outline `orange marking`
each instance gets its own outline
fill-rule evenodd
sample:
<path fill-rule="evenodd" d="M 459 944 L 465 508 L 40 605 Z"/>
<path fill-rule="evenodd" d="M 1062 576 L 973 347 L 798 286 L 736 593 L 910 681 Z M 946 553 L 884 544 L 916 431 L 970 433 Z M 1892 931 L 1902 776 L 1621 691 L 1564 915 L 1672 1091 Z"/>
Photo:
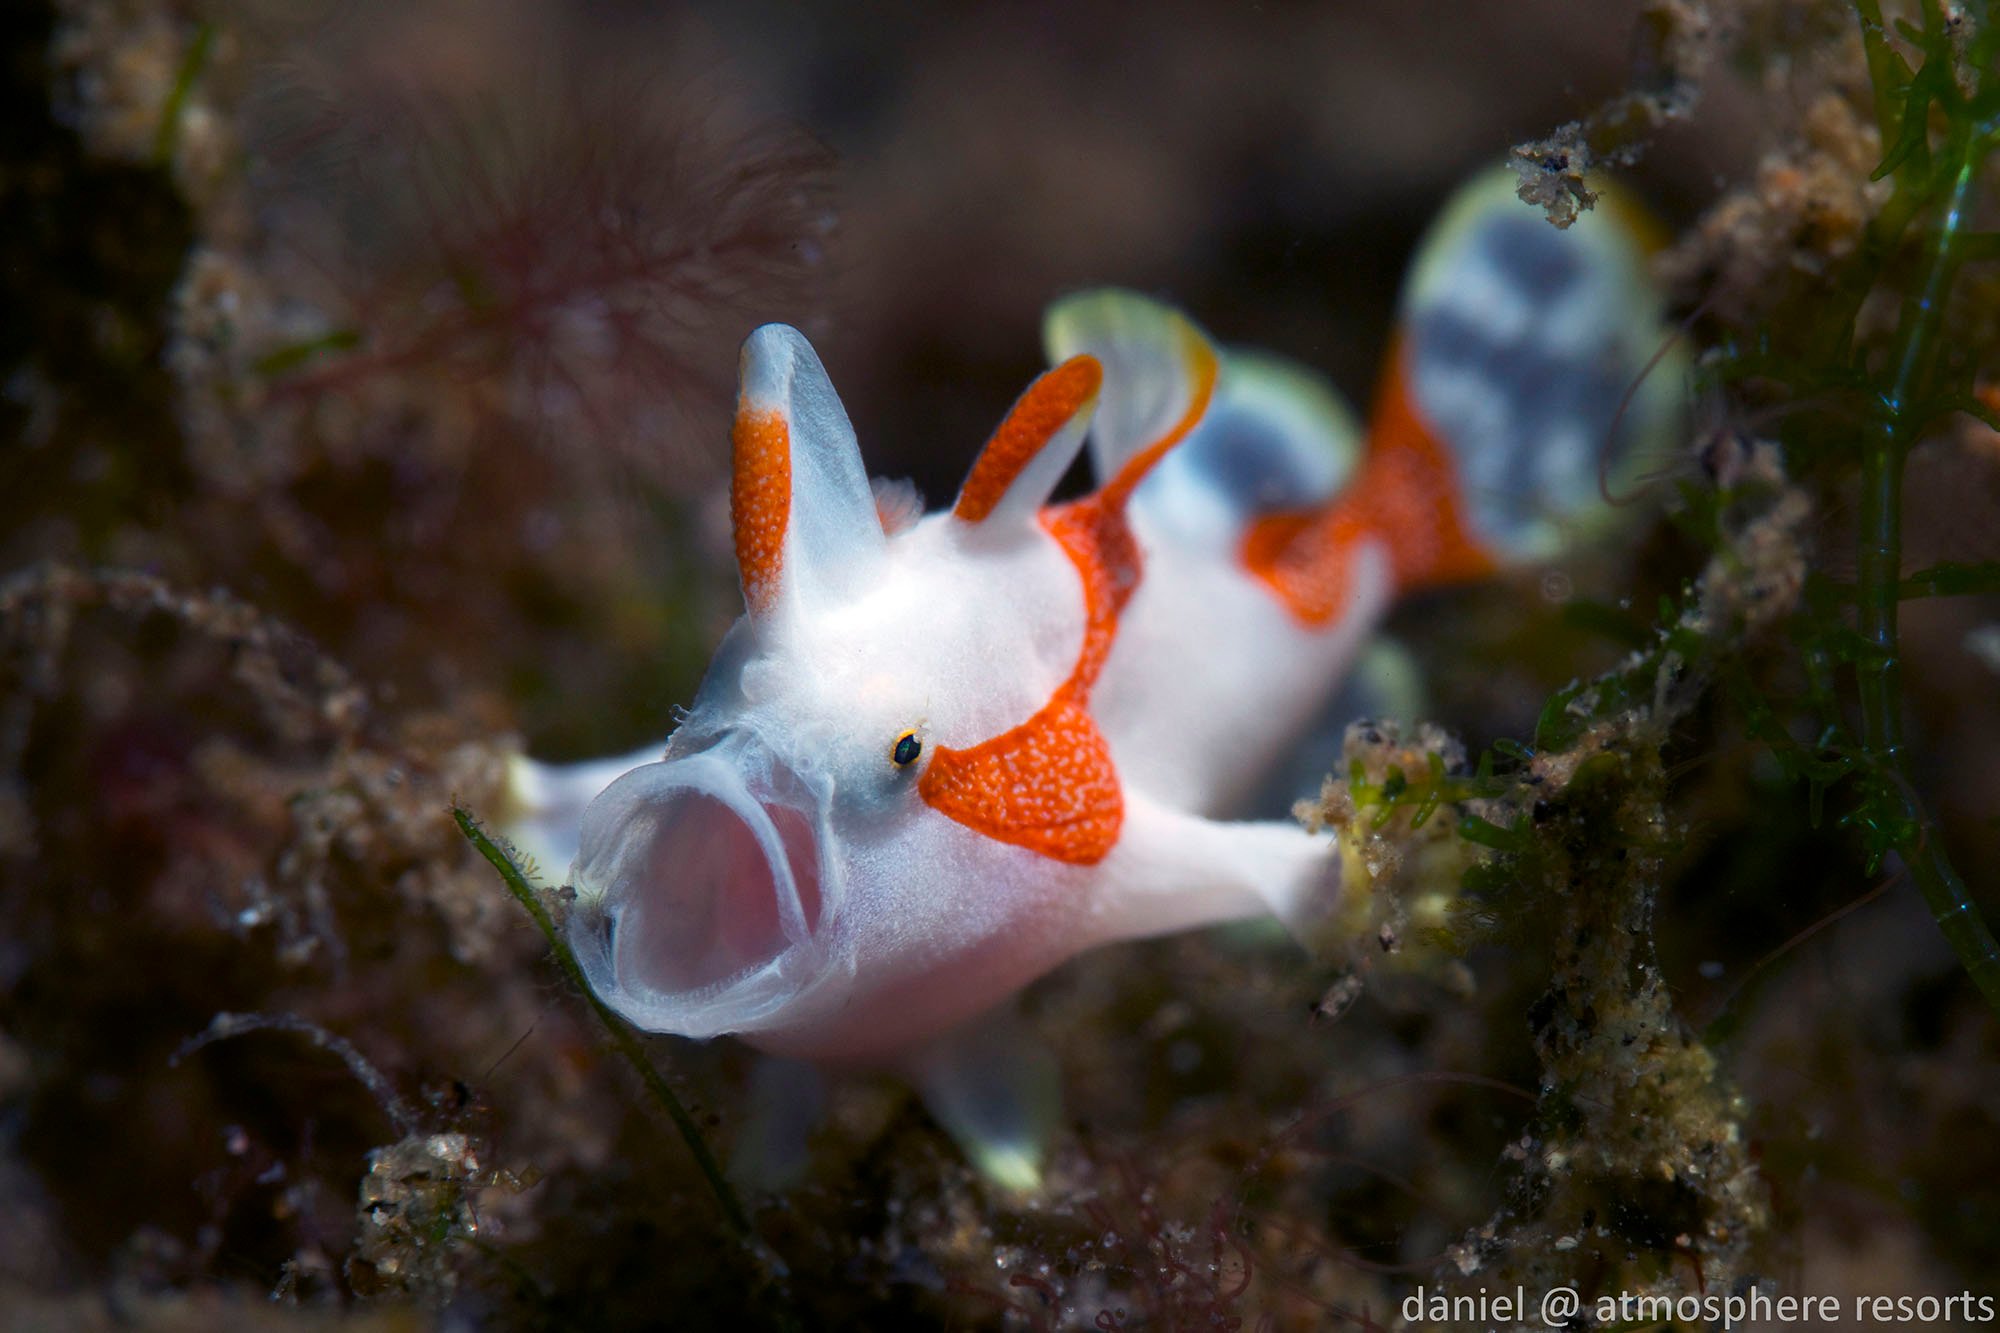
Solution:
<path fill-rule="evenodd" d="M 1346 603 L 1350 579 L 1349 558 L 1356 544 L 1369 533 L 1341 500 L 1325 510 L 1297 510 L 1272 513 L 1254 519 L 1246 530 L 1239 556 L 1247 571 L 1264 581 L 1296 620 L 1312 628 L 1330 623 Z"/>
<path fill-rule="evenodd" d="M 733 464 L 731 487 L 731 516 L 739 574 L 748 608 L 759 613 L 770 611 L 778 595 L 791 498 L 791 467 L 788 424 L 778 411 L 740 408 L 732 428 Z"/>
<path fill-rule="evenodd" d="M 1973 397 L 1990 412 L 2000 413 L 2000 383 L 1990 382 L 1976 382 L 1973 391 Z"/>
<path fill-rule="evenodd" d="M 973 524 L 985 520 L 1021 472 L 1058 431 L 1098 392 L 1102 379 L 1102 365 L 1094 356 L 1077 355 L 1038 377 L 1018 399 L 979 456 L 954 505 L 955 516 Z"/>
<path fill-rule="evenodd" d="M 1102 493 L 1044 511 L 1041 522 L 1076 564 L 1083 586 L 1086 622 L 1077 664 L 1043 709 L 1021 724 L 965 751 L 939 746 L 918 784 L 924 801 L 942 814 L 998 841 L 1023 846 L 1065 863 L 1095 864 L 1114 846 L 1123 816 L 1122 793 L 1106 741 L 1088 713 L 1088 696 L 1110 652 L 1119 612 L 1137 586 L 1141 571 L 1139 554 L 1122 509 L 1105 506 Z"/>
<path fill-rule="evenodd" d="M 1086 698 L 1101 671 L 1115 637 L 1119 614 L 1138 586 L 1143 570 L 1142 559 L 1122 507 L 1107 506 L 1102 493 L 1044 511 L 1043 525 L 1065 550 L 1078 570 L 1085 601 L 1085 630 L 1078 660 L 1065 686 L 1079 691 Z"/>
<path fill-rule="evenodd" d="M 1187 434 L 1206 411 L 1214 389 L 1218 364 L 1207 344 L 1196 341 L 1187 350 L 1194 387 L 1189 407 L 1164 437 L 1132 456 L 1096 494 L 1043 511 L 1041 522 L 1074 562 L 1082 582 L 1086 620 L 1077 664 L 1046 706 L 1022 724 L 965 751 L 939 746 L 918 784 L 921 796 L 933 809 L 984 835 L 1071 864 L 1096 864 L 1115 846 L 1123 816 L 1122 792 L 1107 742 L 1088 712 L 1089 695 L 1114 643 L 1119 614 L 1139 584 L 1144 566 L 1125 513 L 1126 500 L 1153 465 Z"/>
<path fill-rule="evenodd" d="M 1496 559 L 1480 544 L 1464 518 L 1454 462 L 1418 410 L 1410 394 L 1403 349 L 1396 346 L 1377 398 L 1366 462 L 1354 483 L 1322 508 L 1275 512 L 1250 523 L 1239 552 L 1245 569 L 1264 581 L 1296 620 L 1312 628 L 1330 623 L 1347 603 L 1353 551 L 1367 538 L 1386 541 L 1395 585 L 1400 589 L 1479 578 L 1496 570 Z"/>
<path fill-rule="evenodd" d="M 1122 821 L 1122 793 L 1106 742 L 1080 700 L 1065 685 L 1033 719 L 967 750 L 940 749 L 919 781 L 920 794 L 929 806 L 981 834 L 1067 863 L 1096 864 L 1114 847 Z"/>

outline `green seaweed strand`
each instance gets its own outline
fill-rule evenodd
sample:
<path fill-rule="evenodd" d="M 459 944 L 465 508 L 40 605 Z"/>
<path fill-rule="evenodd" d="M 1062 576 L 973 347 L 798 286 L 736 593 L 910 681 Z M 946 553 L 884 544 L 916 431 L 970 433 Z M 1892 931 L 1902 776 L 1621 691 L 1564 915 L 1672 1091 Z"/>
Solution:
<path fill-rule="evenodd" d="M 1905 83 L 1887 56 L 1879 3 L 1862 0 L 1856 6 L 1882 111 L 1898 91 L 1904 96 L 1897 136 L 1879 174 L 1895 173 L 1900 194 L 1909 173 L 1921 173 L 1927 185 L 1949 176 L 1934 225 L 1924 239 L 1920 278 L 1905 298 L 1892 345 L 1893 378 L 1879 395 L 1877 422 L 1862 440 L 1861 513 L 1857 574 L 1857 627 L 1869 650 L 1856 664 L 1863 750 L 1903 806 L 1888 841 L 1902 857 L 1947 942 L 1991 1007 L 2000 1014 L 2000 948 L 1943 849 L 1939 831 L 1909 782 L 1904 757 L 1899 616 L 1902 593 L 1902 483 L 1908 452 L 1932 420 L 1930 406 L 1943 310 L 1962 260 L 1962 244 L 1980 170 L 1993 146 L 1993 126 L 1976 123 L 1955 82 L 1951 40 L 1935 3 L 1925 3 L 1924 66 Z M 1977 100 L 1986 101 L 1991 44 L 1982 11 L 1971 44 L 1979 80 Z M 1947 139 L 1935 165 L 1923 146 L 1932 99 L 1947 111 Z"/>
<path fill-rule="evenodd" d="M 213 22 L 202 22 L 197 25 L 187 51 L 176 71 L 174 81 L 161 111 L 154 138 L 153 157 L 156 166 L 171 167 L 178 142 L 182 118 L 196 82 L 207 64 L 215 42 L 216 30 Z"/>
<path fill-rule="evenodd" d="M 746 1242 L 755 1240 L 749 1219 L 692 1116 L 645 1054 L 632 1030 L 600 1000 L 588 984 L 574 954 L 536 891 L 506 851 L 491 840 L 467 810 L 454 804 L 452 813 L 462 833 L 495 869 L 543 935 L 563 973 L 587 1001 L 619 1051 L 675 1125 L 721 1207 L 730 1228 Z"/>

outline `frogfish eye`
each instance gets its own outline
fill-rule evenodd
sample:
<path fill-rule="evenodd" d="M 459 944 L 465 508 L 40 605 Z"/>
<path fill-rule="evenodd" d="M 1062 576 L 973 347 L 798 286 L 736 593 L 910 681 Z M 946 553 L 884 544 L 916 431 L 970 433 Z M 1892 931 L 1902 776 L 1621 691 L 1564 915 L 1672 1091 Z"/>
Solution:
<path fill-rule="evenodd" d="M 922 752 L 922 746 L 913 730 L 907 730 L 900 735 L 892 748 L 891 759 L 899 767 L 906 767 L 915 762 Z"/>

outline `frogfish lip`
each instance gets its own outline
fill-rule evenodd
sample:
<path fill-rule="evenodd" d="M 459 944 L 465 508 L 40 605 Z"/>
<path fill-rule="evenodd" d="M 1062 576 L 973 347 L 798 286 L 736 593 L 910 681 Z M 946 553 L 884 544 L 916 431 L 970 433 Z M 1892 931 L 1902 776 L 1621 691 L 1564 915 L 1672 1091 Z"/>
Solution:
<path fill-rule="evenodd" d="M 584 813 L 571 880 L 579 895 L 569 934 L 587 979 L 602 999 L 638 1027 L 699 1037 L 757 1029 L 825 971 L 824 937 L 838 906 L 838 877 L 827 873 L 827 791 L 748 736 L 732 733 L 707 749 L 634 768 L 601 792 Z"/>

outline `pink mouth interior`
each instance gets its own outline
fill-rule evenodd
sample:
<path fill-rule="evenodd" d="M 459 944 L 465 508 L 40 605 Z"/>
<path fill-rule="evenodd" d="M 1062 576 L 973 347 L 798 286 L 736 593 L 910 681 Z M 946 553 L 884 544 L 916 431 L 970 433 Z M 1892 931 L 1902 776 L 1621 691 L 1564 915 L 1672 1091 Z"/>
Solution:
<path fill-rule="evenodd" d="M 668 994 L 712 985 L 767 963 L 796 942 L 787 931 L 778 879 L 752 826 L 726 804 L 690 790 L 674 797 L 661 811 L 642 860 L 633 866 L 640 889 L 620 913 L 617 946 L 621 973 Z M 805 816 L 785 806 L 762 806 L 775 828 L 798 891 L 805 933 L 817 929 L 821 900 L 814 832 Z"/>

